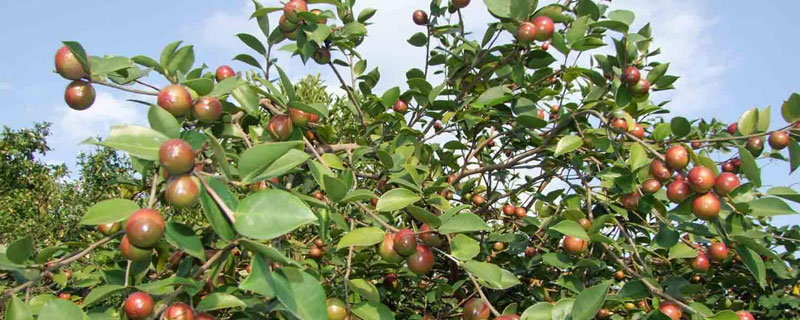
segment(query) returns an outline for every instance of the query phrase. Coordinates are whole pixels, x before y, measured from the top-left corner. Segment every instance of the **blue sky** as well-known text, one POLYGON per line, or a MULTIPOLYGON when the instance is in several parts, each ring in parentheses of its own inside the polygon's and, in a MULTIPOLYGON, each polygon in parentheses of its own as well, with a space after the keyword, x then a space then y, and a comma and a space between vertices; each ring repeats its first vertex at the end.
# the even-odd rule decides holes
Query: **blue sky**
MULTIPOLYGON (((180 39, 195 46, 196 62, 213 66, 229 64, 239 71, 247 66, 230 60, 235 54, 249 50, 234 37, 235 33, 246 32, 262 37, 253 22, 246 19, 252 11, 251 1, 93 1, 89 4, 64 1, 26 1, 10 0, 0 2, 0 41, 4 48, 0 56, 0 97, 3 102, 0 124, 16 128, 28 126, 36 120, 54 122, 53 152, 46 156, 47 161, 74 163, 75 154, 82 149, 77 143, 90 136, 107 134, 109 125, 120 123, 145 123, 145 108, 125 101, 133 96, 99 87, 97 103, 89 110, 82 112, 70 111, 63 101, 63 91, 67 82, 53 73, 53 57, 62 40, 78 40, 93 55, 110 54, 128 56, 143 54, 156 57, 167 43, 180 39)), ((791 14, 800 11, 800 1, 778 0, 755 3, 751 1, 631 0, 613 0, 612 8, 633 10, 636 14, 635 30, 649 20, 652 24, 655 43, 664 53, 659 61, 671 61, 670 73, 680 75, 675 91, 654 95, 656 101, 669 99, 673 101, 669 106, 675 113, 691 117, 715 117, 726 122, 735 121, 747 108, 773 106, 772 127, 783 126, 779 111, 782 101, 800 89, 795 61, 800 45, 796 40, 800 25, 791 14)), ((359 0, 358 8, 372 7, 378 9, 361 52, 368 58, 370 67, 379 66, 382 74, 380 89, 402 84, 405 70, 421 63, 425 52, 404 42, 412 33, 423 30, 409 22, 413 9, 427 7, 428 0, 387 1, 383 0, 359 0)), ((787 164, 779 163, 765 167, 765 185, 785 185, 800 182, 800 174, 787 175, 787 164)), ((482 36, 485 23, 491 20, 481 0, 475 0, 464 12, 468 26, 482 36)), ((284 54, 278 56, 292 78, 319 72, 332 83, 331 74, 315 65, 304 66, 284 54)), ((778 218, 781 223, 800 223, 800 218, 796 215, 778 218)), ((260 0, 266 6, 278 5, 278 0, 260 0)))

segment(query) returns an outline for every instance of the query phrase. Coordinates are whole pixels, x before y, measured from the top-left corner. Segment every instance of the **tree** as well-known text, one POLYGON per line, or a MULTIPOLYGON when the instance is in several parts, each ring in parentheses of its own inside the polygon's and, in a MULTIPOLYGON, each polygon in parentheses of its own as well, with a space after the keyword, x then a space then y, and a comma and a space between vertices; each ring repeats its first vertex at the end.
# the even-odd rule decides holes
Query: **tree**
POLYGON ((758 163, 770 159, 787 161, 790 174, 800 165, 800 94, 792 94, 781 109, 785 123, 770 131, 769 108, 749 110, 731 127, 715 120, 666 117, 669 104, 651 100, 650 92, 674 89, 668 63, 656 61, 660 50, 649 48, 654 35, 649 25, 633 32, 634 13, 586 0, 539 6, 535 0, 484 0, 495 20, 482 36, 466 34, 459 10, 471 1, 431 1, 426 19, 414 19, 422 31, 410 37, 409 45, 426 48, 426 65, 408 71, 406 85, 375 93, 381 73, 357 52, 375 10, 353 11, 353 1, 310 1, 319 7, 310 11, 305 0, 291 0, 282 7, 264 7, 256 1, 253 16, 267 41, 246 33, 237 36, 258 55, 243 53, 233 58, 255 68, 238 73, 228 66, 194 68, 193 46, 169 43, 158 60, 149 57, 91 56, 76 42, 66 41, 56 57, 56 71, 69 80, 68 104, 81 110, 93 97, 92 85, 103 85, 143 95, 151 126, 117 125, 105 140, 89 139, 93 143, 126 152, 138 174, 128 188, 138 203, 120 193, 89 208, 79 223, 102 226, 105 237, 61 258, 34 265, 32 255, 44 251, 23 238, 8 245, 0 260, 0 268, 13 272, 18 282, 5 292, 7 319, 109 317, 181 319, 181 314, 207 312, 207 318, 352 319, 570 319, 705 319, 790 319, 800 316, 797 245, 800 235, 798 226, 771 226, 771 216, 795 213, 786 202, 800 200, 791 187, 765 188, 758 163), (280 44, 303 62, 328 66, 345 94, 331 95, 312 77, 294 85, 270 54, 280 44), (47 276, 78 261, 89 261, 83 269, 56 287, 47 276), (22 290, 71 292, 62 302, 45 293, 22 301, 22 290), (160 89, 144 82, 149 70, 172 83, 160 89), (278 25, 269 30, 269 21, 280 16, 278 25), (766 136, 773 151, 763 152, 766 136), (515 41, 497 40, 508 32, 515 41), (598 53, 606 45, 614 54, 598 53), (788 147, 788 160, 780 150, 788 147))

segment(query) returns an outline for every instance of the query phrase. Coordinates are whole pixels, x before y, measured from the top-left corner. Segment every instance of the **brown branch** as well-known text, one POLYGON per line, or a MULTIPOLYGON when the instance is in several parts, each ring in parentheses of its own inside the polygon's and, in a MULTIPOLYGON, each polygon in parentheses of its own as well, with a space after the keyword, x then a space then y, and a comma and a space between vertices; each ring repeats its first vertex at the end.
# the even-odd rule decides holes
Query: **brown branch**
POLYGON ((232 224, 235 223, 235 217, 233 212, 224 202, 221 198, 208 184, 204 179, 195 173, 192 174, 198 178, 203 185, 206 190, 212 198, 229 219, 232 224))
POLYGON ((99 84, 105 86, 118 89, 124 91, 140 94, 146 95, 157 96, 158 92, 147 91, 130 88, 113 83, 102 80, 92 80, 91 83, 95 84, 99 84))
POLYGON ((363 204, 357 202, 353 202, 366 213, 381 224, 384 228, 393 232, 396 232, 400 230, 392 226, 387 223, 370 209, 363 205, 363 204))
POLYGON ((156 171, 153 176, 153 180, 152 182, 151 189, 148 201, 148 208, 152 209, 154 206, 156 202, 157 198, 156 199, 157 187, 158 175, 159 175, 158 171, 156 171))
POLYGON ((329 62, 329 65, 334 72, 347 94, 354 106, 358 114, 361 123, 365 128, 367 125, 365 121, 364 115, 356 98, 355 94, 349 86, 345 82, 343 78, 339 72, 335 67, 332 62, 329 62))

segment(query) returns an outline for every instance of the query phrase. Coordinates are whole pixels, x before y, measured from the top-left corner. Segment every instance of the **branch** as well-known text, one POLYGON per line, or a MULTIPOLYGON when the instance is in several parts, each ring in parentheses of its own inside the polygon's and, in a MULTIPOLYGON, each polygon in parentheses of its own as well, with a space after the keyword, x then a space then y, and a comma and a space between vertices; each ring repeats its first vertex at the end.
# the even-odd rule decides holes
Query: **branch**
POLYGON ((124 91, 140 94, 146 95, 157 96, 158 92, 147 91, 130 88, 102 80, 92 80, 91 83, 98 84, 118 89, 124 91))
POLYGON ((235 218, 234 214, 231 209, 227 206, 221 198, 208 184, 204 179, 195 173, 192 174, 199 179, 203 185, 206 190, 212 198, 229 219, 232 224, 235 223, 235 218))
POLYGON ((153 176, 153 179, 150 193, 148 201, 148 208, 152 209, 153 208, 155 204, 157 199, 156 200, 157 187, 158 171, 156 171, 153 176))
POLYGON ((393 232, 397 232, 400 230, 392 226, 387 223, 370 209, 363 205, 363 204, 357 202, 353 202, 366 213, 381 224, 384 228, 393 232))
POLYGON ((366 124, 363 113, 356 98, 354 93, 351 88, 347 85, 339 72, 335 67, 332 62, 329 62, 329 65, 334 72, 343 87, 347 93, 347 94, 354 106, 357 111, 361 124, 366 128, 366 124))

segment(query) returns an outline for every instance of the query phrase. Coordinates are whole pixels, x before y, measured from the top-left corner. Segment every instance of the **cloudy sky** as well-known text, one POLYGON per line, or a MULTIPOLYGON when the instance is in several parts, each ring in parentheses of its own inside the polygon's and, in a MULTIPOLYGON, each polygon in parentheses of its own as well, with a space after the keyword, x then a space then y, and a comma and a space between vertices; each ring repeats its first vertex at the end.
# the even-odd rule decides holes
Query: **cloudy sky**
MULTIPOLYGON (((0 124, 14 128, 26 127, 37 121, 54 122, 53 152, 46 156, 47 161, 74 164, 75 153, 88 147, 77 145, 88 136, 105 136, 111 123, 146 123, 145 107, 125 101, 133 96, 99 87, 96 104, 85 112, 72 111, 63 103, 63 90, 67 82, 53 73, 53 56, 61 40, 78 40, 93 55, 110 54, 128 56, 143 54, 156 57, 167 43, 178 40, 195 45, 196 61, 212 65, 229 64, 239 71, 247 66, 230 60, 236 53, 249 51, 234 35, 243 31, 262 37, 254 22, 246 20, 252 11, 252 1, 169 1, 169 7, 162 1, 93 1, 90 5, 64 1, 30 1, 10 0, 0 2, 0 41, 3 45, 0 62, 0 124)), ((671 62, 670 73, 680 75, 675 91, 654 95, 655 100, 673 100, 669 106, 674 112, 692 117, 715 117, 726 122, 735 121, 745 109, 773 105, 773 127, 781 126, 780 105, 791 93, 800 90, 795 59, 800 48, 796 40, 800 25, 791 14, 800 11, 800 2, 792 0, 765 1, 755 5, 750 1, 632 0, 615 0, 607 3, 616 9, 627 9, 636 12, 635 31, 646 22, 651 22, 656 46, 662 48, 663 55, 657 60, 671 62)), ((405 40, 420 29, 409 21, 413 10, 427 7, 428 0, 389 1, 385 0, 359 0, 357 9, 376 8, 377 12, 361 51, 368 60, 370 68, 379 65, 382 76, 379 88, 385 89, 403 83, 405 70, 423 63, 424 49, 411 47, 405 40)), ((482 35, 487 22, 492 20, 481 0, 475 0, 464 12, 469 31, 482 35)), ((322 72, 325 79, 334 80, 329 73, 315 65, 304 66, 286 54, 278 56, 291 77, 297 79, 308 73, 322 72)), ((782 185, 800 181, 797 173, 787 177, 786 164, 772 164, 767 167, 765 184, 782 185)), ((278 0, 259 0, 266 6, 279 5, 278 0)), ((271 17, 273 27, 277 17, 274 13, 271 17)))

